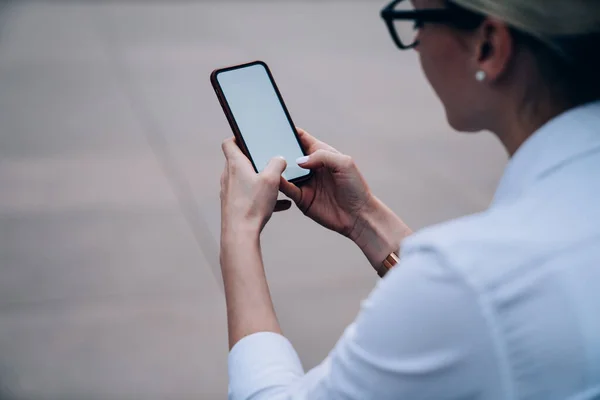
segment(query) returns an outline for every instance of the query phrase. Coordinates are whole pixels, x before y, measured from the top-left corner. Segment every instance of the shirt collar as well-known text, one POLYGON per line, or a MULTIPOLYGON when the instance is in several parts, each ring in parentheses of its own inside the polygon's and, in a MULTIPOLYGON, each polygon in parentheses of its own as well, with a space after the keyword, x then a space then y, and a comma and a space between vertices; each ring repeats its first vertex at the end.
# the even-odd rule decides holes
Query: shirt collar
POLYGON ((568 111, 549 121, 524 142, 509 162, 495 194, 493 204, 494 205, 515 199, 527 189, 533 183, 551 173, 562 165, 587 153, 600 150, 600 100, 568 111))

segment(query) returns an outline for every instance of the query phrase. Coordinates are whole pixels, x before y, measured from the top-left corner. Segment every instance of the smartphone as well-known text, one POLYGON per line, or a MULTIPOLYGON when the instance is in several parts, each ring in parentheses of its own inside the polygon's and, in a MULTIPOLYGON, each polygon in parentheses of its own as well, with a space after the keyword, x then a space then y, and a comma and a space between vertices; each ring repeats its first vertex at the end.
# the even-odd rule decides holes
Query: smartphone
POLYGON ((287 162, 287 167, 283 174, 284 179, 295 184, 299 184, 311 178, 311 171, 299 167, 295 161, 306 154, 299 140, 295 126, 267 65, 262 60, 249 63, 216 70, 211 74, 211 82, 240 148, 250 160, 256 172, 260 173, 274 156, 283 156, 287 162))

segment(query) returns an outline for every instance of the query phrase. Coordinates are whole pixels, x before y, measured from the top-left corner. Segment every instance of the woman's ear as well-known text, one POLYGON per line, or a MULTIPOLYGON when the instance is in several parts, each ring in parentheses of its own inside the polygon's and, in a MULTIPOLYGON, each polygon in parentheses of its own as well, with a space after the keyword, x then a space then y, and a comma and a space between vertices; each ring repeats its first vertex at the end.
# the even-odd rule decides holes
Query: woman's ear
POLYGON ((513 38, 509 27, 503 22, 493 18, 487 18, 482 24, 477 35, 475 48, 478 67, 477 69, 484 72, 488 80, 495 81, 499 79, 507 70, 513 56, 513 49, 514 47, 513 38))

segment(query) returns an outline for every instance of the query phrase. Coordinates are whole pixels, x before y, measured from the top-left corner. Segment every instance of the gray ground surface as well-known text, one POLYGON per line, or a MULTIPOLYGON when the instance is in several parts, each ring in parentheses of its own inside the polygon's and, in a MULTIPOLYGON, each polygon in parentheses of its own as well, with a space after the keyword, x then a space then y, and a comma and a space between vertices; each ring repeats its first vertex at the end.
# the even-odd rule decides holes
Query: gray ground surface
MULTIPOLYGON (((396 51, 378 17, 380 1, 96 2, 14 2, 0 9, 0 399, 223 399, 226 395, 226 363, 227 349, 224 300, 216 272, 218 221, 218 182, 223 163, 219 144, 230 132, 208 81, 209 72, 216 67, 257 59, 269 62, 296 123, 354 157, 375 191, 415 229, 486 208, 506 159, 492 135, 459 135, 447 128, 443 110, 421 75, 415 53, 396 51)), ((283 328, 297 348, 307 369, 325 356, 376 282, 374 274, 353 244, 316 226, 295 210, 275 216, 264 234, 263 244, 270 283, 283 328)))

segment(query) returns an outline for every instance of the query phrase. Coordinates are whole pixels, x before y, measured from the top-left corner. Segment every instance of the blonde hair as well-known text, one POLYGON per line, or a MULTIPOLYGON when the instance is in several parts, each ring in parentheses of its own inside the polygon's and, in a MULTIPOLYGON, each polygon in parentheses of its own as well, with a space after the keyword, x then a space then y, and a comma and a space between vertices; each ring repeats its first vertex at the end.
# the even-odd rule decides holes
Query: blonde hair
POLYGON ((600 32, 600 1, 596 0, 454 0, 455 3, 465 8, 486 15, 495 17, 522 31, 545 41, 550 38, 560 36, 583 35, 595 32, 600 32))
MULTIPOLYGON (((600 79, 597 75, 600 71, 600 0, 451 0, 458 6, 482 15, 496 18, 506 23, 517 31, 535 39, 553 51, 559 61, 564 64, 561 70, 555 69, 553 78, 560 77, 562 81, 571 78, 574 85, 573 90, 580 92, 584 91, 589 100, 600 99, 600 79), (564 76, 565 71, 571 76, 564 76)), ((540 60, 541 68, 546 69, 555 67, 547 55, 542 54, 540 60)), ((538 55, 544 51, 537 51, 538 55)))

